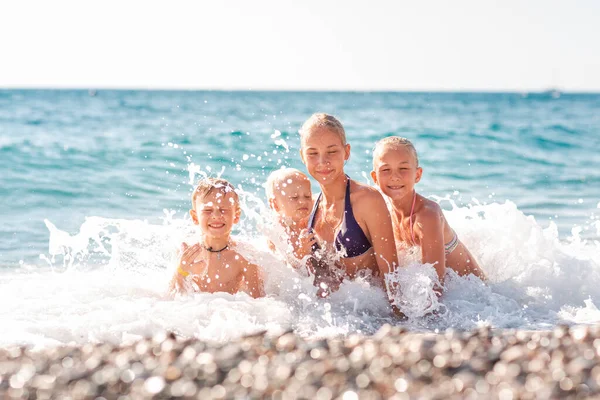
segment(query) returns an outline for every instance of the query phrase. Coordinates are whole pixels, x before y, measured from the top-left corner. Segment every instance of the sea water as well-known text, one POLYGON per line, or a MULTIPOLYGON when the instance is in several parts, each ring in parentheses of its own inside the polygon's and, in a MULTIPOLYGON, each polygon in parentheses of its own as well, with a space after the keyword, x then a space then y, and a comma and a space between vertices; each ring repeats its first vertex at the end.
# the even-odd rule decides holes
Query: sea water
POLYGON ((24 344, 40 348, 71 343, 106 342, 122 344, 167 330, 183 336, 221 342, 263 330, 273 335, 290 329, 308 339, 373 333, 384 323, 402 325, 413 331, 432 332, 449 328, 470 330, 485 325, 493 328, 549 329, 558 324, 594 324, 600 322, 600 137, 600 94, 563 94, 559 97, 543 94, 266 92, 4 90, 0 92, 0 219, 0 346, 24 344), (390 314, 386 292, 364 277, 342 284, 340 290, 327 299, 317 299, 310 278, 299 275, 267 251, 265 236, 277 237, 265 199, 263 183, 270 172, 285 165, 304 170, 300 160, 298 130, 304 120, 318 110, 334 114, 344 122, 352 154, 345 171, 354 179, 370 184, 373 142, 389 134, 405 136, 415 142, 425 174, 416 189, 440 203, 452 227, 478 260, 490 281, 448 273, 444 297, 438 300, 431 289, 436 278, 432 268, 409 259, 393 278, 404 289, 394 295, 409 319, 403 322, 390 314), (243 217, 235 232, 245 255, 264 268, 268 297, 253 300, 245 294, 199 294, 169 296, 166 288, 175 268, 179 243, 199 237, 188 215, 192 184, 204 175, 227 178, 241 194, 243 217))

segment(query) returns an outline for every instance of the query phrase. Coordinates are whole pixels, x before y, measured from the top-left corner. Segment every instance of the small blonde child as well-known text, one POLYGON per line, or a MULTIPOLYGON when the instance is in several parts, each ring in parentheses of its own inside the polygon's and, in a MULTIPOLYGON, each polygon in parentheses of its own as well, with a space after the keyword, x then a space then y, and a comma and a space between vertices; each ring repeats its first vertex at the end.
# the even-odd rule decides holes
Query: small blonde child
POLYGON ((258 266, 247 261, 236 249, 236 244, 231 237, 231 232, 233 225, 239 222, 241 212, 238 196, 231 184, 224 179, 204 178, 198 185, 192 194, 192 207, 190 214, 194 224, 198 225, 202 234, 201 241, 192 245, 182 244, 182 253, 178 267, 170 283, 170 290, 175 291, 185 291, 190 289, 196 291, 213 293, 218 292, 225 292, 233 294, 243 290, 255 298, 264 296, 263 284, 258 266))
MULTIPOLYGON (((314 276, 314 285, 318 287, 317 297, 326 297, 339 286, 339 279, 331 272, 328 263, 319 255, 315 254, 319 246, 315 233, 308 226, 308 221, 313 205, 312 191, 308 177, 297 169, 289 168, 283 168, 272 173, 268 178, 266 184, 266 189, 269 206, 277 215, 278 221, 287 235, 287 243, 292 251, 286 251, 284 256, 289 264, 298 271, 306 269, 306 272, 314 276)), ((272 251, 276 251, 275 245, 269 241, 269 246, 272 251)))
MULTIPOLYGON (((269 206, 277 215, 278 223, 284 228, 294 258, 300 260, 311 253, 312 247, 316 242, 314 234, 310 234, 307 229, 308 220, 313 204, 311 185, 307 176, 295 168, 284 168, 275 171, 270 174, 266 182, 266 192, 269 206)), ((271 250, 275 251, 275 245, 270 241, 269 246, 271 250)), ((299 263, 292 263, 293 267, 298 267, 299 263)))
POLYGON ((373 154, 373 169, 371 176, 382 192, 388 198, 390 206, 395 240, 406 247, 420 246, 422 263, 432 263, 436 270, 441 284, 443 285, 446 267, 452 268, 460 275, 472 274, 484 280, 485 275, 473 256, 465 246, 458 238, 455 232, 448 224, 440 207, 437 203, 417 194, 414 187, 420 181, 423 171, 419 164, 417 152, 413 144, 406 138, 393 136, 382 139, 376 145, 373 154))

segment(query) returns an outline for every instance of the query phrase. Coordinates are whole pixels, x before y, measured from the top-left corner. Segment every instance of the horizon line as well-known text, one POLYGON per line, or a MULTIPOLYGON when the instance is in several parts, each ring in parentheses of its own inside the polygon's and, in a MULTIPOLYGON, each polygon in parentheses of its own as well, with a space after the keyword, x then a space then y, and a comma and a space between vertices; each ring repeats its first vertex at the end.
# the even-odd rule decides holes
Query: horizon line
POLYGON ((71 90, 94 91, 162 91, 197 92, 278 92, 301 93, 309 93, 314 92, 319 93, 470 93, 475 94, 479 93, 483 94, 487 93, 492 94, 539 94, 557 92, 561 94, 600 94, 600 88, 596 89, 577 89, 573 90, 558 87, 538 88, 512 89, 488 88, 483 89, 463 88, 459 89, 447 88, 432 88, 428 89, 424 88, 417 89, 399 88, 394 88, 384 89, 380 88, 366 89, 357 89, 349 88, 345 89, 337 88, 226 88, 192 87, 188 88, 175 86, 171 87, 166 86, 152 87, 133 86, 129 87, 125 86, 101 86, 97 87, 91 86, 4 86, 0 85, 0 90, 71 90))

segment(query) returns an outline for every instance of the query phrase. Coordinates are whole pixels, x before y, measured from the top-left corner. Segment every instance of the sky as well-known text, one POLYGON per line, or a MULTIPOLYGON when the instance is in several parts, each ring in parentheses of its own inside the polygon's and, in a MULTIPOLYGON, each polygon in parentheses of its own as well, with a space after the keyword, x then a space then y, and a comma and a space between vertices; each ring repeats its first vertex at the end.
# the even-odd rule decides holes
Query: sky
POLYGON ((270 0, 174 1, 164 2, 128 0, 82 1, 39 1, 19 0, 0 4, 0 88, 126 88, 260 90, 298 90, 527 91, 553 89, 600 92, 600 1, 594 0, 456 0, 386 1, 270 0))

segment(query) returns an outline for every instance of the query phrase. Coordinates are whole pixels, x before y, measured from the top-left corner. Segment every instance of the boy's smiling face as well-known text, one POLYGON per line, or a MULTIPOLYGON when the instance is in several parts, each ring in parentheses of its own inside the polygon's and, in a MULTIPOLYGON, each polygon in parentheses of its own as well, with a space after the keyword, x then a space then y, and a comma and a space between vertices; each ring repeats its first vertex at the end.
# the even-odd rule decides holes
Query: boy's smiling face
POLYGON ((310 182, 306 176, 297 174, 292 174, 278 181, 274 182, 273 193, 274 198, 270 200, 271 206, 279 215, 294 222, 298 222, 307 217, 310 213, 312 206, 312 194, 310 182))
POLYGON ((240 211, 238 200, 236 195, 230 192, 224 190, 214 189, 202 198, 197 198, 194 207, 190 212, 192 219, 200 228, 204 235, 214 237, 222 237, 229 236, 234 224, 239 223, 240 211))
POLYGON ((405 146, 387 146, 374 153, 374 169, 371 173, 372 178, 384 194, 392 199, 400 199, 405 196, 412 194, 415 184, 420 181, 422 173, 422 169, 417 166, 417 162, 412 152, 405 146))

